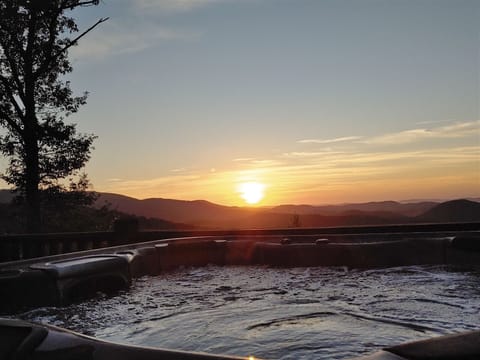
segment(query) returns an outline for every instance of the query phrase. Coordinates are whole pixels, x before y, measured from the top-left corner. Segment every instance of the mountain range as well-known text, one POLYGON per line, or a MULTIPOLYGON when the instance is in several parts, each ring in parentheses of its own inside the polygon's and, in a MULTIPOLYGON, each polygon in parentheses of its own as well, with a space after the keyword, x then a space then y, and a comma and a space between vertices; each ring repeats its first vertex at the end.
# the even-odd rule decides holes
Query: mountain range
MULTIPOLYGON (((460 199, 443 202, 437 201, 424 201, 403 203, 394 201, 372 202, 352 204, 328 205, 281 205, 273 207, 248 207, 224 206, 204 200, 185 201, 172 199, 154 198, 141 200, 122 195, 110 193, 98 193, 99 196, 94 206, 100 208, 105 205, 109 208, 125 214, 154 219, 159 219, 173 223, 209 229, 281 228, 298 227, 352 226, 424 223, 473 222, 480 221, 480 199, 460 199)), ((7 190, 0 190, 0 203, 9 202, 13 195, 7 190)))
POLYGON ((462 199, 443 202, 425 201, 410 203, 404 203, 391 201, 319 206, 307 205, 283 205, 272 207, 246 207, 224 206, 201 200, 190 201, 156 198, 141 200, 121 195, 109 193, 101 193, 97 201, 96 206, 107 204, 118 211, 139 216, 158 218, 177 223, 183 223, 205 228, 237 229, 256 228, 285 228, 298 226, 306 227, 376 225, 422 223, 471 222, 480 221, 480 199, 462 199))

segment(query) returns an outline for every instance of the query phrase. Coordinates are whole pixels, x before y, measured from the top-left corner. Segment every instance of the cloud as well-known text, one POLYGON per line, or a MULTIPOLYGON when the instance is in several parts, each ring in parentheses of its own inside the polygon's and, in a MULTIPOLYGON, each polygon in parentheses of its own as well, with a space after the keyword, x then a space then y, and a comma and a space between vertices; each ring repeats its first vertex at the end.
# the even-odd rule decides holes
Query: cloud
POLYGON ((122 180, 118 179, 117 181, 111 182, 106 186, 106 190, 128 194, 132 194, 143 193, 153 197, 161 188, 165 193, 168 191, 172 191, 174 188, 176 192, 180 187, 187 188, 186 185, 190 182, 198 180, 200 177, 195 174, 189 174, 185 175, 179 175, 167 176, 156 178, 132 180, 122 180))
MULTIPOLYGON (((247 181, 256 181, 266 184, 269 190, 268 202, 277 203, 295 196, 329 196, 332 200, 337 196, 344 200, 351 195, 368 197, 379 191, 388 196, 389 192, 402 196, 398 191, 405 191, 406 196, 412 197, 407 191, 421 185, 416 193, 450 190, 452 194, 474 193, 478 187, 478 169, 480 165, 480 142, 471 136, 479 135, 479 121, 455 123, 429 129, 413 129, 362 140, 336 150, 336 142, 332 143, 329 149, 314 149, 317 151, 298 151, 280 152, 275 156, 262 158, 236 158, 227 168, 217 164, 214 172, 189 168, 184 172, 169 173, 164 177, 134 181, 118 181, 109 184, 109 191, 124 193, 139 197, 158 196, 187 199, 207 198, 215 202, 227 204, 241 204, 232 185, 247 181), (406 147, 375 146, 393 138, 400 143, 413 142, 406 147), (462 141, 443 141, 425 146, 425 141, 433 138, 462 138, 462 141)), ((356 139, 360 137, 344 137, 356 139)), ((297 143, 298 148, 303 147, 297 143)))
POLYGON ((244 157, 246 158, 238 158, 232 160, 235 162, 246 162, 255 160, 254 158, 250 158, 244 157))
MULTIPOLYGON (((351 181, 355 179, 395 176, 403 176, 413 171, 418 173, 439 172, 454 168, 474 169, 480 165, 480 144, 478 140, 480 135, 480 121, 475 121, 454 123, 428 129, 414 129, 369 138, 358 136, 349 136, 323 140, 319 139, 302 140, 296 143, 330 144, 329 148, 317 149, 310 151, 295 151, 285 152, 277 155, 279 162, 272 161, 258 164, 258 169, 262 169, 266 173, 272 173, 272 181, 281 182, 302 183, 306 178, 313 182, 331 181, 336 182, 351 181), (425 141, 432 139, 462 139, 461 142, 441 142, 425 147, 425 141), (403 144, 417 142, 403 148, 398 148, 394 151, 389 147, 371 145, 398 144, 403 144), (349 141, 354 141, 354 146, 342 147, 338 151, 335 145, 349 141)), ((256 163, 241 164, 247 165, 255 167, 256 163)))
POLYGON ((103 59, 109 56, 114 56, 129 53, 135 53, 156 46, 162 42, 174 40, 183 40, 194 39, 200 36, 200 34, 192 31, 178 30, 162 27, 152 23, 142 22, 132 26, 127 26, 109 20, 106 24, 104 28, 100 28, 89 34, 85 40, 71 50, 71 54, 74 59, 81 60, 94 60, 103 59))
MULTIPOLYGON (((367 144, 389 145, 394 144, 405 144, 413 142, 431 139, 436 139, 461 138, 471 136, 480 136, 480 120, 475 121, 451 123, 447 125, 429 128, 419 128, 406 130, 395 133, 385 134, 368 138, 364 136, 348 136, 329 139, 306 139, 298 140, 297 143, 306 144, 331 144, 355 141, 356 144, 362 143, 367 144), (362 140, 357 142, 356 140, 362 140)), ((417 124, 436 124, 443 123, 446 121, 426 121, 417 124)), ((316 153, 300 152, 292 152, 291 154, 308 156, 316 153)))
POLYGON ((290 153, 285 153, 284 152, 283 157, 290 158, 299 158, 312 157, 316 157, 320 156, 324 154, 323 152, 288 152, 290 153))
POLYGON ((232 160, 233 162, 240 163, 244 163, 241 165, 248 165, 256 167, 270 166, 275 165, 279 165, 280 161, 276 159, 266 159, 246 158, 237 158, 232 160))
POLYGON ((425 125, 434 124, 449 123, 453 121, 451 120, 428 120, 426 121, 420 121, 415 124, 420 125, 425 125))
POLYGON ((167 12, 175 12, 188 11, 205 6, 216 3, 223 2, 227 0, 136 0, 134 3, 137 9, 144 10, 157 10, 167 12))
POLYGON ((433 178, 447 175, 451 169, 455 169, 455 175, 471 177, 471 173, 475 171, 475 164, 479 164, 480 154, 480 148, 476 146, 464 146, 466 147, 443 148, 397 152, 372 152, 365 149, 361 151, 351 151, 340 153, 322 153, 317 156, 312 153, 305 156, 294 158, 282 165, 263 168, 264 178, 268 175, 272 183, 288 188, 298 188, 300 185, 303 190, 309 184, 316 186, 362 183, 366 184, 370 181, 377 181, 388 179, 394 182, 405 178, 410 178, 413 184, 418 179, 433 178))
POLYGON ((179 12, 185 12, 204 7, 212 4, 228 2, 233 0, 137 0, 133 1, 123 0, 117 0, 110 11, 116 15, 87 35, 85 41, 80 41, 79 45, 71 49, 71 54, 74 59, 81 60, 96 60, 118 55, 138 52, 156 46, 162 42, 176 40, 190 40, 200 38, 204 32, 185 28, 170 28, 163 25, 162 16, 169 16, 179 12))
POLYGON ((480 155, 480 146, 456 147, 392 152, 368 151, 367 148, 342 152, 321 153, 289 158, 282 157, 282 162, 268 161, 255 166, 251 163, 242 164, 241 169, 229 168, 216 168, 216 172, 192 170, 182 173, 170 174, 163 177, 147 179, 114 181, 106 184, 102 191, 121 193, 138 198, 163 197, 189 200, 204 199, 229 205, 242 203, 235 191, 235 185, 247 181, 257 181, 268 186, 268 202, 276 203, 290 199, 293 194, 309 194, 312 198, 320 196, 340 197, 335 201, 347 200, 343 191, 348 191, 352 194, 370 196, 367 190, 373 194, 377 191, 391 191, 399 196, 398 191, 409 185, 412 189, 418 184, 430 184, 430 189, 459 185, 462 191, 473 192, 471 183, 478 182, 478 166, 480 155))
POLYGON ((296 151, 284 153, 283 152, 282 157, 287 158, 316 158, 335 155, 336 154, 346 154, 343 152, 333 151, 332 149, 328 148, 329 149, 325 149, 322 151, 314 151, 310 152, 302 151, 296 151))
POLYGON ((357 140, 363 138, 360 136, 348 136, 346 137, 342 137, 330 139, 307 139, 299 140, 298 143, 302 143, 305 144, 309 143, 320 144, 326 144, 342 142, 357 140))
POLYGON ((281 164, 281 162, 277 160, 271 159, 264 159, 260 160, 254 160, 252 161, 252 165, 259 166, 259 167, 272 166, 276 166, 281 164))
POLYGON ((124 180, 120 178, 110 178, 105 180, 107 181, 105 182, 120 182, 124 180))
POLYGON ((475 121, 459 123, 456 123, 430 129, 422 128, 407 130, 395 133, 387 134, 371 138, 363 141, 368 144, 384 144, 388 145, 395 144, 405 144, 430 139, 461 138, 471 136, 480 136, 480 120, 475 121))

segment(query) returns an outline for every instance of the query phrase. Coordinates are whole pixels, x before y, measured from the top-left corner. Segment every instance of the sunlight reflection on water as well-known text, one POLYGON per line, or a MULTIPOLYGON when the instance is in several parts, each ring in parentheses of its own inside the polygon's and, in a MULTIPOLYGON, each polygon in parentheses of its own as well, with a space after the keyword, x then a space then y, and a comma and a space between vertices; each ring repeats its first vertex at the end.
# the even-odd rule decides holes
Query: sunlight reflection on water
POLYGON ((160 276, 137 279, 131 289, 107 299, 101 297, 65 308, 42 308, 19 315, 21 319, 48 323, 111 341, 140 345, 224 354, 258 357, 268 359, 343 359, 378 350, 383 347, 403 342, 461 331, 480 328, 480 270, 465 271, 438 267, 404 267, 364 271, 356 270, 346 271, 342 268, 306 268, 276 269, 261 267, 212 267, 183 269, 160 276))

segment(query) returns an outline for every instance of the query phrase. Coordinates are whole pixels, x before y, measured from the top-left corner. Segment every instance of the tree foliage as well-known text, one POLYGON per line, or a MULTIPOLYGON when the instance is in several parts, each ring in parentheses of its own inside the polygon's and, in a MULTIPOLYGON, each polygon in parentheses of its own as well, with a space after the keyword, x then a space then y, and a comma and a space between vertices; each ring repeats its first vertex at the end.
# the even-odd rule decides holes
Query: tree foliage
MULTIPOLYGON (((13 186, 25 200, 27 211, 27 231, 40 231, 42 196, 63 193, 73 189, 80 195, 88 182, 83 174, 78 180, 74 180, 89 159, 94 137, 90 134, 79 134, 74 124, 65 123, 65 118, 78 111, 80 106, 86 103, 87 93, 75 97, 68 81, 63 77, 73 70, 68 58, 68 50, 77 44, 78 40, 106 19, 100 19, 89 28, 81 32, 70 12, 80 6, 98 5, 98 0, 85 1, 77 0, 9 0, 0 2, 0 124, 5 130, 0 137, 0 152, 8 158, 8 167, 1 176, 5 181, 13 186)), ((88 201, 88 196, 81 201, 88 201)))

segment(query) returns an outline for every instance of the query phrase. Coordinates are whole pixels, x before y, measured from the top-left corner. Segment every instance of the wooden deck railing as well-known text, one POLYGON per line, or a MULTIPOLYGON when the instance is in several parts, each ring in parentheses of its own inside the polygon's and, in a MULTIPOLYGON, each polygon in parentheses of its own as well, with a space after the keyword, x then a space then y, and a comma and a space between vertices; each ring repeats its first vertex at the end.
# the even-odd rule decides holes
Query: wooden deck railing
POLYGON ((123 232, 119 231, 83 233, 66 233, 23 235, 0 235, 0 262, 12 261, 100 248, 171 238, 194 236, 223 236, 227 237, 246 236, 273 236, 296 237, 298 241, 311 241, 312 237, 325 237, 334 238, 340 241, 373 240, 377 239, 386 240, 404 237, 449 236, 454 236, 460 232, 480 232, 480 223, 450 223, 446 224, 428 224, 344 227, 310 228, 264 229, 240 230, 204 230, 194 231, 190 230, 154 231, 135 231, 123 232))

